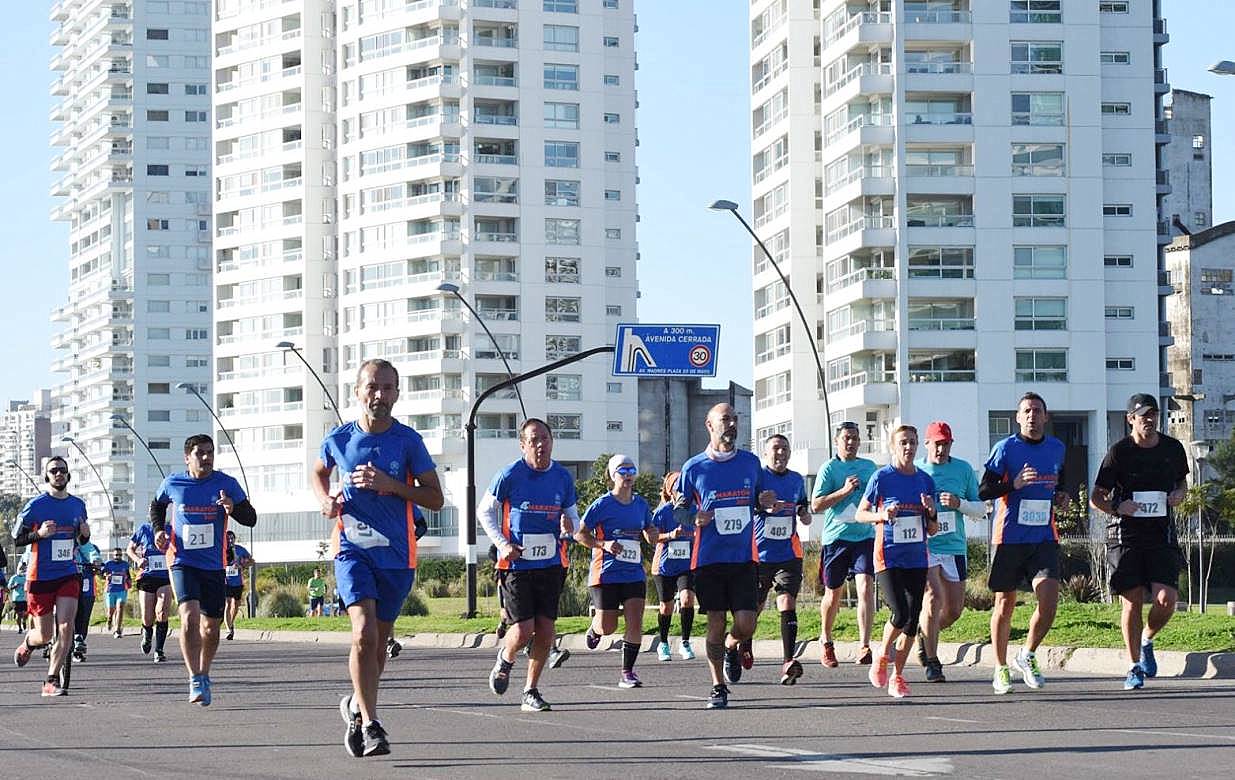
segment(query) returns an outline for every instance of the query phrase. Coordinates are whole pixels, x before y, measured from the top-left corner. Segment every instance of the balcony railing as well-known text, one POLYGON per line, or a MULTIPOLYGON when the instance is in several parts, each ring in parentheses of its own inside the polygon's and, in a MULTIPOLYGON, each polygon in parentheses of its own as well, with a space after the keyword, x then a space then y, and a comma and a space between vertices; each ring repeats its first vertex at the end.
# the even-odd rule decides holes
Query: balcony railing
POLYGON ((841 137, 855 131, 864 126, 874 126, 883 127, 892 125, 892 115, 888 113, 865 113, 854 117, 845 124, 829 132, 825 139, 825 145, 831 145, 841 137))
POLYGON ((861 217, 840 227, 828 231, 827 238, 828 242, 836 241, 855 232, 866 229, 886 229, 895 227, 894 216, 870 216, 868 217, 861 217))
POLYGON ((892 170, 890 167, 876 166, 860 166, 852 169, 844 175, 828 183, 824 195, 830 195, 842 188, 856 181, 863 179, 875 179, 890 178, 892 170))
POLYGON ((966 62, 908 62, 906 66, 906 73, 911 74, 967 74, 973 72, 973 64, 966 62))
POLYGON ((907 12, 904 21, 908 23, 935 24, 947 24, 968 23, 972 22, 972 15, 970 11, 956 10, 957 11, 939 10, 935 11, 907 12))
POLYGON ((875 383, 891 383, 895 381, 895 373, 890 371, 861 371, 828 380, 828 392, 838 392, 853 387, 875 383))
POLYGON ((911 368, 909 372, 909 382, 975 382, 975 371, 971 369, 916 370, 911 368))
POLYGON ((928 112, 907 114, 905 118, 906 123, 912 125, 972 125, 972 112, 928 112))
POLYGON ((889 75, 893 72, 891 63, 868 63, 858 64, 841 75, 835 80, 827 85, 824 93, 824 97, 830 96, 861 76, 876 75, 889 75))
POLYGON ((877 266, 858 268, 829 281, 827 287, 828 292, 832 292, 866 280, 890 280, 894 278, 894 269, 891 265, 884 267, 877 266))
POLYGON ((959 176, 970 177, 974 175, 974 169, 973 165, 953 164, 936 164, 932 165, 916 164, 906 165, 906 176, 933 177, 955 177, 959 176))
POLYGON ((895 320, 879 319, 860 319, 852 322, 847 326, 833 330, 827 331, 827 342, 832 343, 836 341, 870 332, 889 332, 895 329, 895 320))
POLYGON ((867 24, 890 24, 892 20, 892 14, 888 12, 873 12, 867 11, 851 15, 843 25, 827 36, 825 43, 829 46, 839 40, 858 27, 867 24))
POLYGON ((909 331, 970 331, 975 329, 975 318, 908 318, 908 327, 909 331))
POLYGON ((907 227, 974 227, 973 214, 910 214, 907 218, 907 227))

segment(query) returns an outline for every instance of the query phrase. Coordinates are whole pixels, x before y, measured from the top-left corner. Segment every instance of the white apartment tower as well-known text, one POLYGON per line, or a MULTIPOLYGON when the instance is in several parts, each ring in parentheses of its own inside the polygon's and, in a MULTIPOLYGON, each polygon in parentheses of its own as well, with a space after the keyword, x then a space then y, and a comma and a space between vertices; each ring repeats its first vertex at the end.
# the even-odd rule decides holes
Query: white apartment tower
POLYGON ((52 43, 61 47, 50 66, 60 74, 51 91, 63 99, 52 111, 52 146, 65 148, 51 166, 63 174, 51 192, 64 198, 51 215, 70 226, 68 301, 53 311, 53 320, 65 324, 51 346, 63 352, 52 366, 67 377, 53 392, 53 422, 78 444, 105 480, 113 502, 110 508, 100 482, 74 446, 65 447, 74 475, 73 492, 85 498, 100 546, 141 520, 160 478, 157 467, 128 431, 110 419, 121 414, 146 439, 165 466, 181 463, 180 448, 185 436, 209 429, 208 417, 194 398, 176 390, 177 383, 188 382, 204 390, 209 383, 210 279, 209 172, 209 2, 184 0, 61 0, 52 6, 52 43))
POLYGON ((778 277, 755 249, 755 438, 777 431, 793 433, 795 466, 814 474, 826 459, 830 428, 844 419, 860 423, 868 452, 883 454, 890 427, 946 419, 956 435, 955 454, 980 465, 993 442, 1013 431, 1016 400, 1029 389, 1045 396, 1053 416, 1053 432, 1071 448, 1063 482, 1072 488, 1091 479, 1110 439, 1122 434, 1125 401, 1132 392, 1170 393, 1160 373, 1163 331, 1159 246, 1170 238, 1158 217, 1157 200, 1167 188, 1159 173, 1160 97, 1168 88, 1158 57, 1166 33, 1154 0, 895 0, 756 0, 751 5, 753 197, 755 225, 781 262, 816 332, 817 344, 808 343, 778 277), (824 419, 812 349, 823 354, 832 420, 824 419))
MULTIPOLYGON (((351 419, 354 375, 361 361, 379 356, 397 365, 403 384, 396 415, 422 433, 444 481, 448 508, 432 515, 424 548, 463 553, 459 523, 466 475, 463 427, 476 394, 507 376, 499 349, 518 373, 590 347, 612 343, 615 323, 634 318, 636 306, 634 16, 631 0, 305 0, 278 3, 220 3, 214 27, 217 179, 216 390, 225 425, 234 430, 258 502, 279 507, 293 532, 270 538, 273 555, 299 556, 326 533, 305 482, 324 432, 336 423, 315 382, 296 357, 274 347, 282 340, 295 342, 351 419), (497 346, 457 298, 437 290, 442 283, 455 284, 493 333, 497 346)), ((637 451, 637 383, 609 378, 609 362, 597 357, 521 386, 528 415, 546 418, 556 431, 555 459, 586 466, 604 451, 637 451)), ((519 400, 509 391, 487 400, 478 417, 477 481, 482 488, 496 468, 518 457, 519 400)))
POLYGON ((51 455, 50 440, 50 390, 39 390, 31 401, 10 401, 5 409, 0 412, 0 493, 16 495, 24 499, 37 495, 42 489, 41 477, 43 460, 51 455))

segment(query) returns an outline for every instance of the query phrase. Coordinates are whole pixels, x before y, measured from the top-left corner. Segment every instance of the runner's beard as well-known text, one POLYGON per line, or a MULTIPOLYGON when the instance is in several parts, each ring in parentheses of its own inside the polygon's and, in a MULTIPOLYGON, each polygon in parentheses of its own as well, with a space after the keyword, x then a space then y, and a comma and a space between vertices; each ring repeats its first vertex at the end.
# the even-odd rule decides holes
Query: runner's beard
POLYGON ((368 407, 368 413, 371 418, 381 420, 388 419, 391 415, 391 406, 384 404, 375 404, 368 407))
POLYGON ((726 449, 732 449, 735 445, 737 437, 737 428, 736 426, 727 428, 721 433, 720 441, 726 449))

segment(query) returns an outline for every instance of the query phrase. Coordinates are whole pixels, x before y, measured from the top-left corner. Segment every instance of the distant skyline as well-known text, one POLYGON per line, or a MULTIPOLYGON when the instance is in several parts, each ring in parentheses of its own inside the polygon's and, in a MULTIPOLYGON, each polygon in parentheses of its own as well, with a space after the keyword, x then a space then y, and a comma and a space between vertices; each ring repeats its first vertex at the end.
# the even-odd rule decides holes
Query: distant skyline
MULTIPOLYGON (((719 198, 735 200, 750 219, 749 76, 749 1, 740 0, 637 0, 639 172, 640 319, 650 321, 721 323, 717 385, 732 380, 752 388, 753 329, 752 325, 751 242, 730 215, 709 212, 706 205, 719 198)), ((5 318, 10 333, 4 353, 6 370, 0 378, 0 401, 30 398, 35 390, 64 380, 48 370, 57 353, 48 346, 56 327, 49 321, 50 311, 64 301, 67 287, 67 224, 50 222, 53 150, 49 146, 51 97, 49 2, 9 3, 5 26, 0 29, 0 63, 8 73, 24 75, 9 82, 10 114, 0 129, 0 147, 8 151, 7 186, 0 191, 0 224, 5 240, 0 267, 6 287, 5 318)), ((1235 45, 1224 37, 1235 25, 1235 3, 1211 3, 1199 14, 1194 0, 1163 0, 1171 42, 1163 51, 1172 87, 1213 95, 1213 127, 1235 127, 1235 76, 1219 77, 1205 70, 1217 60, 1235 59, 1235 45)), ((1229 144, 1214 143, 1214 224, 1235 219, 1234 151, 1229 144)))

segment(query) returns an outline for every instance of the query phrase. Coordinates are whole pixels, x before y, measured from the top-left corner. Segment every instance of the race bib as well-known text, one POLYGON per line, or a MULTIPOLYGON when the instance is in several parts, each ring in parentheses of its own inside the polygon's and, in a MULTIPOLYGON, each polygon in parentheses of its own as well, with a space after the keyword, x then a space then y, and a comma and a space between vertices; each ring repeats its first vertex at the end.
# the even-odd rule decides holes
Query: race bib
POLYGON ((522 548, 521 559, 529 561, 542 561, 552 559, 558 551, 557 547, 558 541, 556 535, 551 533, 541 533, 537 534, 525 533, 522 537, 522 548))
POLYGON ((50 547, 51 551, 51 557, 54 562, 60 562, 72 560, 74 556, 75 548, 75 540, 71 539, 52 539, 50 547))
POLYGON ((722 507, 714 510, 713 522, 718 533, 722 535, 732 535, 742 533, 750 522, 751 516, 749 507, 741 506, 739 507, 722 507))
POLYGON ((1022 526, 1044 526, 1049 525, 1051 517, 1051 501, 1047 499, 1040 499, 1036 500, 1021 500, 1019 508, 1017 523, 1022 526))
POLYGON ((956 527, 956 512, 952 511, 940 511, 937 516, 938 522, 938 527, 936 535, 950 534, 956 527))
POLYGON ((921 516, 915 515, 896 516, 892 529, 893 544, 920 543, 925 540, 922 530, 921 516))
POLYGON ((767 517, 764 522, 764 538, 772 540, 787 540, 792 536, 795 518, 791 517, 775 516, 777 517, 767 517))
POLYGON ((641 563, 642 559, 642 553, 641 546, 637 540, 631 539, 620 539, 616 540, 621 546, 621 551, 615 556, 615 559, 624 563, 637 564, 641 563))
POLYGON ((226 567, 226 577, 235 577, 239 576, 239 569, 238 565, 233 564, 226 567))
POLYGON ((114 586, 123 586, 124 580, 124 576, 120 574, 114 574, 109 577, 110 584, 114 586))
POLYGON ((858 506, 857 504, 850 504, 836 513, 836 519, 842 522, 848 523, 852 523, 856 522, 856 514, 858 506))
POLYGON ((209 523, 205 524, 185 524, 179 530, 179 534, 182 548, 186 550, 205 549, 213 546, 214 538, 214 524, 209 523))
POLYGON ((150 555, 146 557, 148 571, 164 571, 167 569, 166 558, 164 554, 159 554, 155 555, 150 555))
POLYGON ((352 544, 363 549, 390 546, 390 540, 367 524, 357 519, 353 516, 345 513, 342 516, 346 538, 352 544))
POLYGON ((93 577, 86 576, 83 577, 81 590, 83 594, 88 594, 92 592, 92 587, 93 577))
POLYGON ((690 558, 690 542, 685 540, 676 540, 668 542, 667 550, 667 557, 671 560, 684 560, 690 558))
POLYGON ((1137 509, 1134 513, 1133 517, 1167 517, 1167 493, 1163 491, 1137 491, 1132 494, 1132 501, 1137 505, 1137 509))

